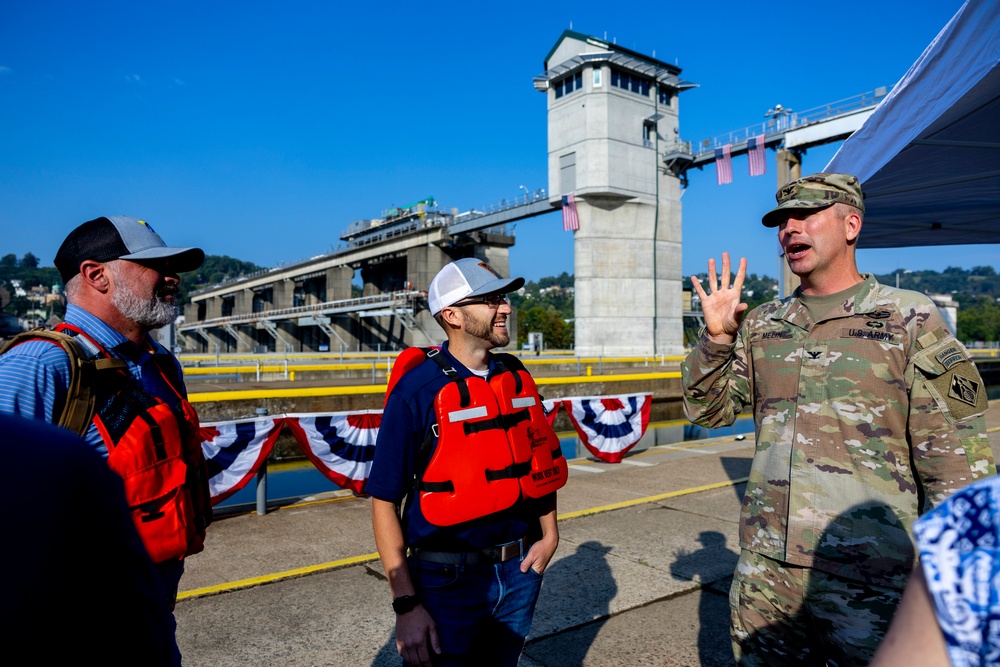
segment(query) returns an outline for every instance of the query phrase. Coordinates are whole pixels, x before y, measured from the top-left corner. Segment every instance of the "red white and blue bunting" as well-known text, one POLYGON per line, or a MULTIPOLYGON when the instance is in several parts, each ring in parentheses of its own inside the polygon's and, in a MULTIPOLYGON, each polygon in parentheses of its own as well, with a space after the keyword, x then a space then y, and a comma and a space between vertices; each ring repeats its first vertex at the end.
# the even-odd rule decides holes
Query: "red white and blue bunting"
POLYGON ((365 411, 352 413, 338 413, 322 415, 290 415, 285 419, 304 453, 325 476, 336 484, 360 494, 370 471, 376 440, 382 417, 381 411, 365 411))
POLYGON ((202 449, 207 462, 209 473, 209 487, 213 505, 223 501, 243 488, 254 476, 271 451, 281 430, 282 420, 271 418, 254 419, 201 425, 202 449))
POLYGON ((649 421, 652 393, 603 397, 577 397, 562 399, 582 443, 599 460, 611 463, 619 463, 624 456, 644 435, 649 421))
MULTIPOLYGON (((209 485, 213 505, 222 502, 246 486, 264 464, 283 428, 289 428, 306 457, 334 484, 361 494, 371 468, 382 410, 350 412, 296 414, 203 424, 201 428, 202 447, 209 470, 209 485)), ((652 394, 638 394, 603 397, 580 397, 543 400, 543 409, 550 424, 554 422, 561 404, 565 407, 581 441, 594 457, 604 462, 617 463, 643 436, 648 425, 652 394)))
POLYGON ((562 399, 543 399, 542 406, 545 417, 550 426, 554 424, 559 408, 562 403, 562 399))

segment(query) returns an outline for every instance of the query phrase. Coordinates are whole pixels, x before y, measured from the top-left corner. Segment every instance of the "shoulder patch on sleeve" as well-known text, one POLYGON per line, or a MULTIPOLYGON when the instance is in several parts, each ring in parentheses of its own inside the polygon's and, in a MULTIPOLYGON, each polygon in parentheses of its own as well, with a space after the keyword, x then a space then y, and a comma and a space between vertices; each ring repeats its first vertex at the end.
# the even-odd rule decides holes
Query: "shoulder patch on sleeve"
POLYGON ((955 373, 951 377, 951 382, 948 395, 953 398, 973 406, 977 404, 981 388, 981 383, 977 381, 955 373))
POLYGON ((968 358, 963 348, 955 345, 951 345, 939 351, 933 356, 944 366, 946 370, 950 370, 955 365, 963 361, 968 358))
POLYGON ((974 363, 963 345, 945 328, 941 327, 918 337, 917 344, 919 350, 912 361, 920 371, 925 381, 937 398, 940 408, 947 414, 950 421, 954 422, 985 413, 988 403, 985 386, 974 363))
POLYGON ((931 331, 920 336, 917 340, 917 344, 920 349, 925 349, 935 344, 938 340, 937 336, 936 331, 931 331))
POLYGON ((988 402, 985 388, 976 368, 971 364, 960 364, 936 378, 929 380, 944 398, 953 419, 958 420, 984 413, 988 407, 988 402))

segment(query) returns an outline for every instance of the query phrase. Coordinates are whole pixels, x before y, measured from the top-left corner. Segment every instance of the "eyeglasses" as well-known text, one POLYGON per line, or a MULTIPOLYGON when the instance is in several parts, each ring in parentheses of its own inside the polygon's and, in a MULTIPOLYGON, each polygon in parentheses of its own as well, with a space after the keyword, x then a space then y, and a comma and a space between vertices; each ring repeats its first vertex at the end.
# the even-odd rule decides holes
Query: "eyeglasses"
POLYGON ((483 304, 493 308, 498 308, 500 305, 509 303, 507 294, 494 294, 476 298, 468 299, 452 305, 455 307, 460 307, 470 305, 483 304))

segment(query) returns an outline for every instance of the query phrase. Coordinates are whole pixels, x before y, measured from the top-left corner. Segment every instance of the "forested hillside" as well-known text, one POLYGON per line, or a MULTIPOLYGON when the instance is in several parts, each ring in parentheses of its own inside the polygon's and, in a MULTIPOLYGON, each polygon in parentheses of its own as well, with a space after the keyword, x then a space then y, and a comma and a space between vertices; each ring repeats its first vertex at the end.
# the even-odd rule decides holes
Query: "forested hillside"
MULTIPOLYGON (((41 286, 48 292, 55 286, 63 284, 58 271, 54 266, 40 267, 38 258, 29 252, 19 259, 12 253, 0 257, 0 286, 4 286, 11 294, 11 300, 2 310, 7 313, 22 316, 34 306, 26 297, 19 297, 13 294, 12 281, 20 281, 21 289, 29 293, 32 287, 41 286)), ((257 271, 263 268, 251 263, 225 256, 207 255, 201 268, 181 275, 181 302, 185 303, 189 300, 187 294, 192 291, 257 271)), ((57 308, 55 314, 62 315, 62 308, 57 308)))
MULTIPOLYGON (((884 284, 931 294, 951 295, 960 305, 958 315, 958 337, 965 342, 1000 341, 1000 274, 991 266, 977 266, 969 270, 950 266, 942 272, 919 270, 901 270, 887 274, 876 274, 877 279, 884 284)), ((511 303, 518 311, 518 345, 526 344, 528 332, 539 331, 544 334, 546 348, 572 349, 574 342, 574 277, 564 271, 560 276, 542 278, 526 283, 521 293, 511 294, 511 303)), ((21 259, 11 253, 0 257, 0 284, 11 292, 11 301, 3 309, 7 314, 22 315, 32 306, 26 298, 14 296, 10 281, 20 280, 22 289, 28 291, 35 286, 43 286, 47 291, 62 282, 55 267, 40 267, 38 258, 27 252, 21 259)), ((257 265, 227 256, 209 255, 200 269, 182 275, 182 303, 188 301, 187 293, 261 270, 257 265)), ((765 275, 750 274, 744 284, 744 299, 752 308, 773 299, 777 293, 777 280, 765 275)), ((699 274, 705 285, 706 274, 699 274)), ((689 289, 689 281, 685 279, 685 289, 689 289)))

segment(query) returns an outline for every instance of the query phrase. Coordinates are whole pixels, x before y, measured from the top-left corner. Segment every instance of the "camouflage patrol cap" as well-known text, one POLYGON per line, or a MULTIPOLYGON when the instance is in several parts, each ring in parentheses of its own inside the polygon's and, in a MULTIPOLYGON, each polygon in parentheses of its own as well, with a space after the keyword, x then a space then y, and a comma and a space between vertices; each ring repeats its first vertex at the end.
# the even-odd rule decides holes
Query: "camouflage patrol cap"
POLYGON ((778 205, 763 216, 762 223, 767 227, 777 227, 782 219, 782 212, 791 209, 824 209, 836 203, 844 203, 864 211, 863 195, 858 178, 850 174, 828 173, 817 173, 791 182, 779 189, 775 195, 778 205))

